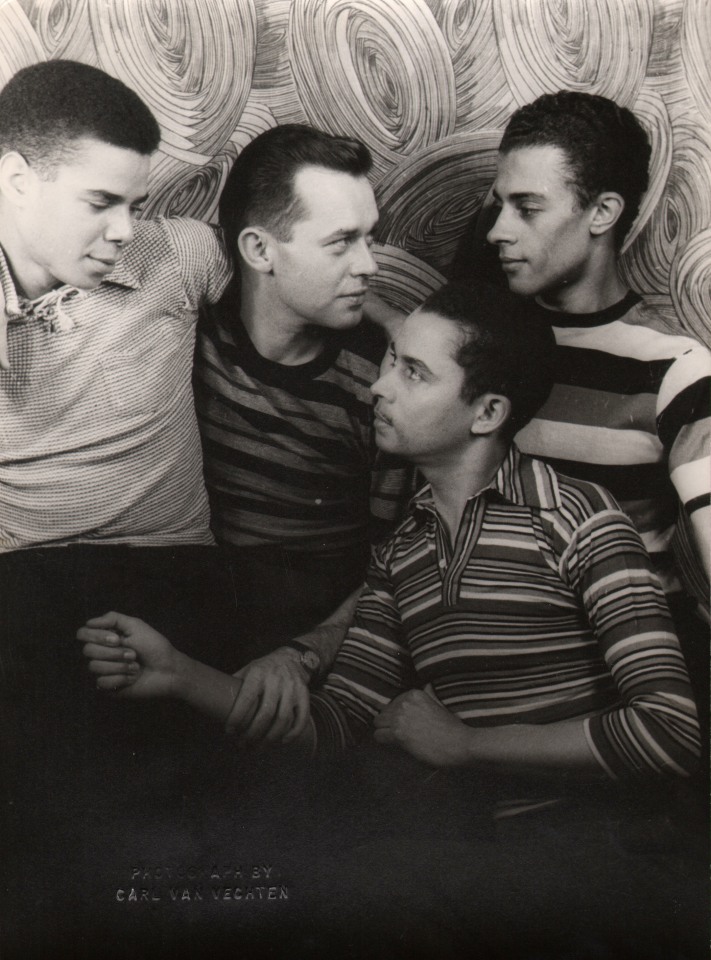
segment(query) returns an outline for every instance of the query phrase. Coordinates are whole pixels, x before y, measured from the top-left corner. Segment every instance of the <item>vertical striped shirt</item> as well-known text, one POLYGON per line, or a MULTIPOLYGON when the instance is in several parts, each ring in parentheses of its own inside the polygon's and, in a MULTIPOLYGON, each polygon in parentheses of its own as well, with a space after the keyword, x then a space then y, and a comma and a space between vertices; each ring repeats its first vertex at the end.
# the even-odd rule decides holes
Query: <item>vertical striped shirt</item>
POLYGON ((555 385, 549 398, 532 421, 515 438, 522 451, 544 459, 565 475, 597 483, 609 489, 637 526, 667 593, 680 590, 679 579, 694 597, 708 608, 708 586, 697 556, 687 537, 674 538, 681 503, 683 524, 679 525, 683 534, 689 515, 704 509, 711 521, 711 354, 707 348, 689 336, 672 333, 662 317, 632 291, 620 303, 594 314, 563 314, 531 304, 531 321, 552 323, 557 345, 555 385), (671 546, 687 547, 676 551, 676 569, 671 546))
POLYGON ((322 690, 312 695, 312 713, 319 751, 336 751, 365 735, 384 706, 405 690, 431 683, 443 705, 470 727, 579 720, 600 768, 612 779, 645 772, 686 775, 694 769, 699 752, 699 731, 687 671, 667 610, 664 595, 636 529, 607 492, 597 486, 559 476, 549 465, 521 454, 513 445, 489 488, 468 501, 454 543, 450 542, 427 485, 413 500, 411 512, 392 537, 376 548, 354 621, 322 690))
POLYGON ((0 253, 0 278, 10 320, 8 330, 11 370, 0 370, 0 551, 77 542, 124 543, 143 546, 212 543, 198 432, 191 389, 191 375, 197 313, 203 303, 220 298, 230 273, 227 257, 213 228, 196 221, 162 218, 137 222, 135 236, 115 270, 91 291, 61 290, 60 323, 45 309, 20 304, 8 266, 0 253))

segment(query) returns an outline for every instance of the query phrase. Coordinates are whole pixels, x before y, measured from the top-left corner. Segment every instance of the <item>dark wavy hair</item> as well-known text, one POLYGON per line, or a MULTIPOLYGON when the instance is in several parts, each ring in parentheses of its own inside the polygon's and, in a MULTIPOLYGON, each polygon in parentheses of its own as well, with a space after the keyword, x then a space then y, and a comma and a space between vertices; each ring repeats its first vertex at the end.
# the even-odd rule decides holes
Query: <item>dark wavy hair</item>
POLYGON ((566 155, 571 177, 570 183, 582 208, 588 207, 601 192, 612 191, 620 194, 626 205, 615 227, 615 246, 619 249, 639 210, 641 199, 648 186, 651 149, 647 134, 631 111, 604 97, 586 93, 563 90, 556 93, 542 95, 533 102, 518 109, 509 120, 499 149, 504 154, 521 147, 553 145, 560 148, 566 155))
POLYGON ((533 319, 524 300, 493 284, 481 282, 474 289, 455 284, 448 284, 429 296, 419 310, 435 313, 455 323, 462 337, 453 358, 465 370, 461 396, 468 404, 488 392, 506 396, 511 404, 511 415, 501 431, 504 439, 510 439, 533 417, 548 397, 553 384, 553 361, 555 342, 551 328, 546 322, 533 319))

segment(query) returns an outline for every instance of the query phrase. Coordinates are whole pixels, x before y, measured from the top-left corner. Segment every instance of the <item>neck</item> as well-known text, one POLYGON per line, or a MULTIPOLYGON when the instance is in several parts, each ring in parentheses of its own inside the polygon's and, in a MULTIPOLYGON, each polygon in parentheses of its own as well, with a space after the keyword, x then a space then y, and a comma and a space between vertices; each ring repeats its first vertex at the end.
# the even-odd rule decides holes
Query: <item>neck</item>
POLYGON ((252 281, 249 276, 243 279, 241 295, 241 320, 255 348, 265 359, 286 365, 297 365, 309 362, 321 354, 325 345, 325 334, 320 328, 310 325, 287 308, 280 299, 272 295, 269 287, 252 281))
POLYGON ((11 220, 3 216, 0 210, 0 243, 13 279, 17 294, 31 300, 41 297, 59 284, 41 268, 25 259, 22 253, 23 245, 21 237, 11 220))
POLYGON ((617 303, 627 294, 629 289, 619 275, 616 256, 611 248, 601 246, 593 255, 579 278, 554 290, 544 292, 537 299, 543 306, 556 311, 576 314, 597 313, 617 303))
POLYGON ((455 538, 467 501, 488 486, 496 474, 508 452, 509 444, 497 436, 472 437, 471 445, 459 455, 446 461, 442 460, 437 463, 422 463, 416 464, 431 486, 433 497, 437 510, 446 526, 451 538, 455 538))

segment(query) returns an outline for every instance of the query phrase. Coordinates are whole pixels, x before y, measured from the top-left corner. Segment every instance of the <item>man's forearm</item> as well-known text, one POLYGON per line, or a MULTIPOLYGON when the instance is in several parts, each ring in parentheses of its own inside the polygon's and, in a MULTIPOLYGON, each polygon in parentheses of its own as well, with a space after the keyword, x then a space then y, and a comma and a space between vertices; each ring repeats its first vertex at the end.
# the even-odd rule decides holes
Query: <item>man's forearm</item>
POLYGON ((241 680, 188 657, 183 654, 178 654, 173 685, 173 693, 176 698, 182 700, 197 710, 223 723, 228 719, 233 704, 241 686, 241 680))
POLYGON ((356 590, 343 601, 336 610, 320 624, 307 633, 295 638, 295 642, 301 643, 318 653, 321 663, 321 676, 327 674, 333 664, 347 632, 353 620, 358 599, 363 587, 359 586, 356 590))

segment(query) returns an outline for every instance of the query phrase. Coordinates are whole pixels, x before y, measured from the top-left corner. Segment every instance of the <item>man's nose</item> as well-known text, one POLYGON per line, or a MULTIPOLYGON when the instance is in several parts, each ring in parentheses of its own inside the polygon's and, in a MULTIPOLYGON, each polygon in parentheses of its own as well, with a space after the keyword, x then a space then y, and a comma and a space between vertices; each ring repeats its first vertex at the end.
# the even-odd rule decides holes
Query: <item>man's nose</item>
POLYGON ((514 239, 512 233, 512 219, 505 207, 501 207, 497 216, 492 226, 487 234, 487 241, 492 244, 496 244, 510 242, 514 239))
POLYGON ((104 235, 106 240, 114 243, 123 244, 127 244, 133 239, 135 222, 132 214, 128 208, 116 207, 111 210, 111 214, 104 235))
POLYGON ((355 276, 373 276, 378 272, 379 268, 377 263, 374 257, 371 245, 364 240, 356 244, 354 259, 352 265, 352 271, 355 276))

